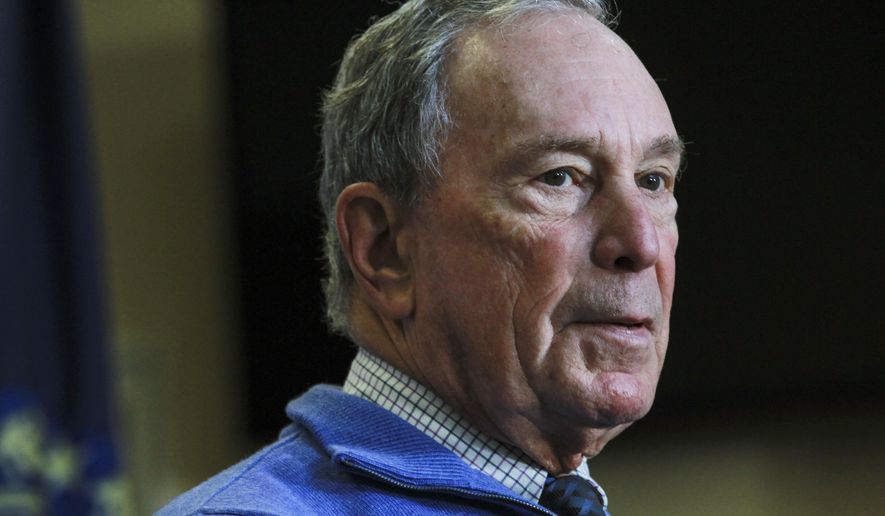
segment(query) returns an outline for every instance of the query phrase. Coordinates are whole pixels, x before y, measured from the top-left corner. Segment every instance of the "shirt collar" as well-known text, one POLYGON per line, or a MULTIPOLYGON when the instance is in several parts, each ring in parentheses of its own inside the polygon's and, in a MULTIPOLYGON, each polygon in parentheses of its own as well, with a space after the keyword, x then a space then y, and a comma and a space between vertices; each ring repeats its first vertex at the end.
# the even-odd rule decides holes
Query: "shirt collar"
MULTIPOLYGON (((457 413, 437 395, 420 383, 381 359, 360 348, 352 364, 343 388, 344 392, 372 401, 401 418, 456 454, 471 467, 493 478, 521 497, 537 502, 541 495, 547 473, 519 449, 497 441, 483 434, 457 413)), ((585 459, 574 473, 596 484, 590 477, 585 459)))

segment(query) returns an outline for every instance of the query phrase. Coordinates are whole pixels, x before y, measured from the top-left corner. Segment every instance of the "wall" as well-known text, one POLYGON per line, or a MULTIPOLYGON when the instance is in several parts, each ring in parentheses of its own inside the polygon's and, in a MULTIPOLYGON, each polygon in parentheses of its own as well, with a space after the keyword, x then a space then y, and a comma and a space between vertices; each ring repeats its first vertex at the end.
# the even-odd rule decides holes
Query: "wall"
POLYGON ((213 1, 111 1, 79 2, 79 10, 88 72, 109 269, 108 274, 121 399, 121 420, 129 469, 133 477, 140 514, 153 510, 183 489, 204 479, 209 473, 235 460, 240 447, 239 378, 235 372, 237 323, 229 226, 230 212, 225 149, 224 85, 213 1))

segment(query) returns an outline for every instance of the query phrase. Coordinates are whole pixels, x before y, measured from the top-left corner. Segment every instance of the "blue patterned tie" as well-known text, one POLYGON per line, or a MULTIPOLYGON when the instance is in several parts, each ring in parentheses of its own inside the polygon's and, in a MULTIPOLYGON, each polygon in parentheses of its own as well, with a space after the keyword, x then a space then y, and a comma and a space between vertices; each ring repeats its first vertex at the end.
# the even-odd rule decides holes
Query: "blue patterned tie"
POLYGON ((550 476, 546 479, 544 488, 539 503, 560 516, 610 516, 605 508, 602 495, 592 483, 576 475, 565 475, 558 477, 550 476))

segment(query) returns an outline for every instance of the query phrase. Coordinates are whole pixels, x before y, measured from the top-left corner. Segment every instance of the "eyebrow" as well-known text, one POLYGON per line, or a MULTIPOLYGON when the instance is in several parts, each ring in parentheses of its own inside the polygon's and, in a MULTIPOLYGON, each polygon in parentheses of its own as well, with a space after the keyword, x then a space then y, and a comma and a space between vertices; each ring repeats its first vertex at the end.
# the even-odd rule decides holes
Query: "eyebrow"
POLYGON ((644 154, 644 158, 648 159, 656 157, 673 157, 677 162, 677 166, 676 170, 677 178, 681 176, 684 169, 685 159, 685 143, 679 136, 666 135, 657 138, 649 145, 644 154))
POLYGON ((541 153, 558 151, 577 152, 588 154, 601 148, 601 139, 595 137, 584 139, 577 139, 565 137, 560 137, 548 135, 543 135, 536 139, 522 142, 520 142, 516 147, 514 154, 516 160, 524 159, 541 153))
MULTIPOLYGON (((568 152, 576 152, 584 154, 591 154, 599 151, 603 144, 602 138, 593 137, 584 139, 580 139, 543 135, 537 139, 518 143, 510 162, 521 162, 533 156, 547 152, 563 151, 568 152)), ((659 157, 666 157, 673 158, 677 163, 677 174, 681 174, 684 165, 685 149, 685 143, 680 137, 673 135, 664 135, 654 139, 643 151, 643 161, 659 157)))

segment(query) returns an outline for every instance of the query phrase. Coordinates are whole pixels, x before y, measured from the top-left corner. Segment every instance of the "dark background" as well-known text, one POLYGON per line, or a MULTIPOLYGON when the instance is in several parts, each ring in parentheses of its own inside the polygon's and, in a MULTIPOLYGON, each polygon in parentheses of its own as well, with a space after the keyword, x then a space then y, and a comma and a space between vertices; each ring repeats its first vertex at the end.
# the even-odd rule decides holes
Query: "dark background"
MULTIPOLYGON (((700 421, 722 421, 885 405, 885 354, 883 332, 883 174, 883 21, 873 0, 842 3, 816 1, 729 5, 710 1, 623 2, 618 33, 633 47, 662 87, 681 135, 690 142, 687 172, 679 186, 681 238, 670 351, 653 413, 632 432, 641 434, 700 421)), ((287 400, 317 382, 341 383, 354 350, 346 341, 328 336, 321 319, 319 219, 315 193, 318 170, 318 109, 321 90, 329 85, 349 38, 395 6, 382 1, 227 1, 226 6, 227 54, 230 75, 231 147, 234 157, 241 290, 250 430, 255 438, 268 441, 286 421, 282 409, 287 400)))

